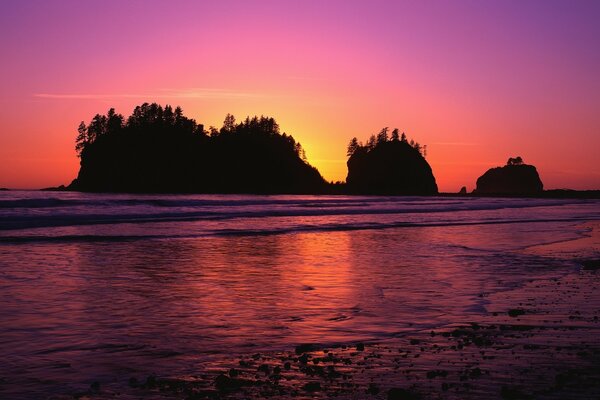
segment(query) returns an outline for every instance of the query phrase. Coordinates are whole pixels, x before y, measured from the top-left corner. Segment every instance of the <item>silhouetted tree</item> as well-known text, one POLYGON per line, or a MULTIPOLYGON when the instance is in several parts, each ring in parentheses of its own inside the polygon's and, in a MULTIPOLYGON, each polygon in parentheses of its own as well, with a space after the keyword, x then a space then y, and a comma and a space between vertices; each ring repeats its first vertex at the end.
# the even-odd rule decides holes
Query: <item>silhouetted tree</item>
POLYGON ((347 149, 347 156, 350 157, 360 146, 356 137, 353 137, 349 143, 347 149))
POLYGON ((523 160, 522 157, 518 156, 514 158, 512 158, 512 157, 508 159, 507 164, 508 165, 521 165, 523 164, 523 160))
POLYGON ((388 132, 389 128, 387 127, 386 127, 379 132, 376 139, 376 143, 378 144, 383 143, 388 141, 388 132))
POLYGON ((370 150, 374 149, 376 145, 377 141, 376 142, 376 137, 375 135, 371 135, 368 140, 366 144, 367 149, 370 150))
POLYGON ((210 126, 209 129, 209 134, 211 138, 213 138, 219 135, 219 130, 217 130, 214 126, 210 126))
POLYGON ((120 114, 115 113, 114 107, 108 110, 107 116, 106 133, 110 134, 114 134, 118 132, 122 129, 123 125, 124 117, 120 114))
POLYGON ((77 154, 78 157, 81 157, 81 153, 82 151, 88 143, 87 128, 83 120, 81 122, 78 128, 78 134, 76 138, 76 145, 75 147, 77 154))
POLYGON ((295 144, 295 152, 302 160, 306 161, 306 155, 305 151, 302 146, 301 143, 297 142, 295 144))
POLYGON ((103 115, 96 114, 89 124, 87 128, 87 138, 88 136, 87 143, 93 143, 99 137, 103 136, 107 131, 107 117, 103 115))
POLYGON ((236 126, 235 125, 235 117, 231 114, 228 113, 225 118, 224 121, 223 126, 221 129, 221 133, 230 133, 234 132, 236 126))
POLYGON ((403 132, 402 132, 400 141, 401 140, 403 142, 407 142, 407 137, 405 133, 403 132))
POLYGON ((304 149, 300 143, 298 141, 296 144, 296 154, 304 161, 306 161, 306 154, 304 149))
POLYGON ((177 106, 175 110, 175 125, 181 125, 182 122, 184 117, 183 116, 183 112, 181 108, 182 107, 177 106))
POLYGON ((399 141, 399 132, 398 128, 395 128, 392 132, 391 136, 391 140, 394 141, 399 141))
POLYGON ((421 145, 417 142, 415 142, 413 147, 422 155, 422 150, 421 145))
POLYGON ((166 105, 164 109, 163 116, 164 121, 167 126, 171 127, 175 125, 175 115, 171 106, 170 105, 166 105))

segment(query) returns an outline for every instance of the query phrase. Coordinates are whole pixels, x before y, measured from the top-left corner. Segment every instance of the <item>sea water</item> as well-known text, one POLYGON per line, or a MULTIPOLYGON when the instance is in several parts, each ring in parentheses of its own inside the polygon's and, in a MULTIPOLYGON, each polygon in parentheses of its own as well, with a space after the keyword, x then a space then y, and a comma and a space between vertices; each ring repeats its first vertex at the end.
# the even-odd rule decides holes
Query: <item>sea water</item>
POLYGON ((302 342, 329 345, 384 340, 418 330, 429 329, 470 320, 474 314, 485 314, 488 294, 508 290, 533 279, 564 274, 578 267, 575 261, 528 253, 522 250, 535 245, 575 239, 586 233, 585 221, 600 220, 600 200, 439 197, 279 196, 223 195, 135 195, 58 192, 0 191, 0 393, 2 398, 35 398, 87 388, 92 381, 125 383, 131 374, 192 375, 228 356, 291 349, 302 342))

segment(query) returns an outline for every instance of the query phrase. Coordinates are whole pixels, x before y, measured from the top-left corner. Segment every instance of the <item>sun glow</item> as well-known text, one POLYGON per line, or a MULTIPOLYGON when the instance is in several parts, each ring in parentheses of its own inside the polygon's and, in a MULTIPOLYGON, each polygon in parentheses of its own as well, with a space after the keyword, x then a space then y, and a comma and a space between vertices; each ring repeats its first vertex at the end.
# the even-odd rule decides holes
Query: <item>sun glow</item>
POLYGON ((362 2, 288 3, 277 2, 200 4, 186 3, 173 7, 157 2, 144 9, 145 19, 138 18, 135 3, 111 2, 109 7, 98 8, 72 1, 28 7, 21 3, 4 4, 0 18, 1 42, 4 56, 0 76, 3 106, 0 115, 0 187, 29 188, 66 184, 77 175, 78 163, 73 147, 78 123, 112 107, 127 116, 136 105, 149 101, 182 106, 185 114, 203 124, 220 126, 227 112, 241 119, 248 115, 272 115, 284 130, 304 145, 308 159, 328 181, 345 180, 346 145, 354 135, 363 141, 387 125, 405 131, 408 136, 428 146, 428 157, 441 191, 457 191, 462 185, 472 189, 477 177, 490 167, 503 164, 508 157, 518 155, 537 166, 546 187, 599 188, 600 170, 595 149, 600 148, 599 79, 600 59, 588 49, 598 47, 599 28, 596 22, 600 7, 593 3, 564 4, 533 10, 533 5, 444 3, 431 7, 419 3, 385 2, 375 6, 362 2), (111 30, 99 22, 111 19, 111 30))

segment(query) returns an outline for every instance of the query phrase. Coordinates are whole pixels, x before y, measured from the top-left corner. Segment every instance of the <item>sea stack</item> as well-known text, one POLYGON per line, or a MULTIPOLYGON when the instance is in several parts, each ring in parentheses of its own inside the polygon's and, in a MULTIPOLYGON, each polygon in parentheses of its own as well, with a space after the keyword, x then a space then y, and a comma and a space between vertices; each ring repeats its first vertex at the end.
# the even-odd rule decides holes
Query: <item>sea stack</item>
POLYGON ((389 195, 434 195, 438 193, 438 187, 430 166, 424 157, 424 150, 416 143, 409 143, 403 135, 400 140, 395 129, 391 140, 387 140, 387 135, 381 133, 375 140, 371 139, 367 145, 359 145, 354 138, 349 146, 348 151, 349 158, 347 162, 348 169, 347 182, 348 192, 356 194, 389 195))
POLYGON ((536 166, 524 164, 521 157, 510 158, 505 166, 492 168, 485 172, 482 176, 477 179, 476 188, 472 193, 482 195, 533 195, 543 193, 543 184, 535 167, 536 166))

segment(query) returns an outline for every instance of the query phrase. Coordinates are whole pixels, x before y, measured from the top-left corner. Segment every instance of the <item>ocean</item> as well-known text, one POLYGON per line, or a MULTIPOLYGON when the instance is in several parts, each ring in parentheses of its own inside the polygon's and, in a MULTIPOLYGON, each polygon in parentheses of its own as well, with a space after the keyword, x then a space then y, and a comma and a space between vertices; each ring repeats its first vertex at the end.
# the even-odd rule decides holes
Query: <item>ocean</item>
POLYGON ((306 342, 326 346, 385 341, 419 331, 426 331, 472 320, 488 312, 489 297, 535 280, 564 276, 580 267, 578 260, 598 256, 596 248, 568 256, 528 251, 541 245, 579 239, 588 233, 586 222, 600 220, 600 200, 421 197, 85 194, 72 192, 0 191, 0 398, 45 398, 49 395, 84 390, 94 381, 118 391, 132 375, 191 376, 234 355, 284 351, 306 342))

